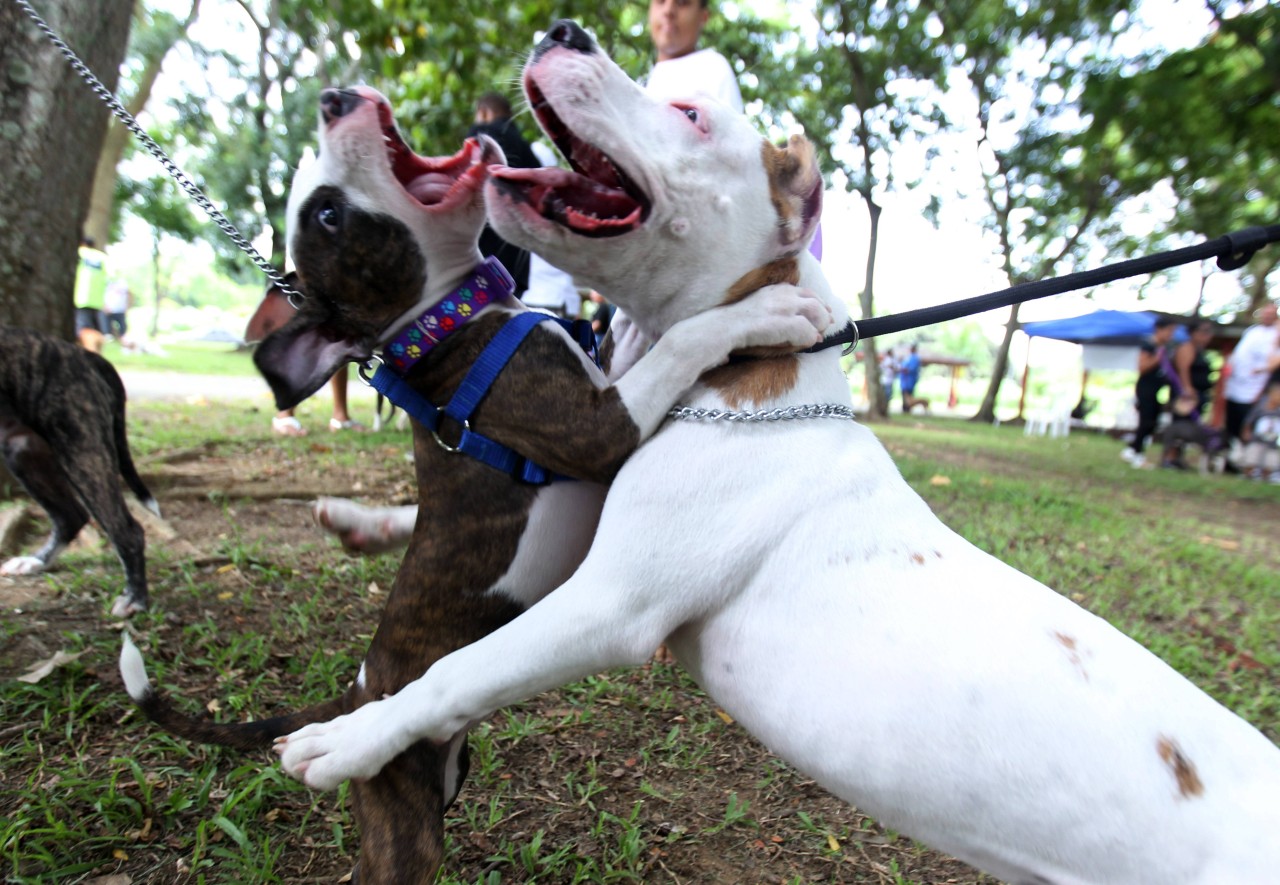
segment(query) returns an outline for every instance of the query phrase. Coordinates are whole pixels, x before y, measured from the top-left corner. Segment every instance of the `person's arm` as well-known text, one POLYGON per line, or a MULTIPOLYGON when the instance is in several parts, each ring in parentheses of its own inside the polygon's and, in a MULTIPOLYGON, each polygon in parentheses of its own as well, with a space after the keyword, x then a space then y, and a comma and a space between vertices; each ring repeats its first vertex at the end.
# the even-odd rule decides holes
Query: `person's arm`
POLYGON ((1190 369, 1196 355, 1195 345, 1188 340, 1178 347, 1174 355, 1174 366, 1181 385, 1182 392, 1189 393, 1195 390, 1191 382, 1190 369))

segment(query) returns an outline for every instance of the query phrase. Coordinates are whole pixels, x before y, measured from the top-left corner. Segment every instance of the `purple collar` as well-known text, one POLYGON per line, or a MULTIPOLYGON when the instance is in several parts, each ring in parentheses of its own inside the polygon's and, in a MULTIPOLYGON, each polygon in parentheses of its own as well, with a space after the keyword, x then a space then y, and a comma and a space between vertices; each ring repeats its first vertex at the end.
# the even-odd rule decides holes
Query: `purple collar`
POLYGON ((390 341, 383 349, 385 363, 399 375, 403 375, 445 338, 494 301, 514 294, 514 280, 496 257, 491 256, 481 263, 458 288, 424 312, 390 341))

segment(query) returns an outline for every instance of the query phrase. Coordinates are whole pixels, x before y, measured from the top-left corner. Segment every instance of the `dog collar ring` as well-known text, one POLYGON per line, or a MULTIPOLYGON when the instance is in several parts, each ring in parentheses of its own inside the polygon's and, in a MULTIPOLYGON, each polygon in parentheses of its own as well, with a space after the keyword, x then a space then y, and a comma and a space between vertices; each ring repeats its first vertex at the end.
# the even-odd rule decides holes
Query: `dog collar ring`
POLYGON ((384 366, 384 360, 378 353, 372 353, 367 359, 357 364, 357 373, 361 381, 367 386, 372 387, 372 377, 378 367, 384 366))
MULTIPOLYGON (((439 435, 437 431, 433 429, 431 432, 436 443, 445 451, 451 453, 457 453, 461 451, 461 443, 457 446, 452 446, 444 442, 439 435)), ((462 421, 464 434, 470 432, 471 428, 469 419, 462 421)))

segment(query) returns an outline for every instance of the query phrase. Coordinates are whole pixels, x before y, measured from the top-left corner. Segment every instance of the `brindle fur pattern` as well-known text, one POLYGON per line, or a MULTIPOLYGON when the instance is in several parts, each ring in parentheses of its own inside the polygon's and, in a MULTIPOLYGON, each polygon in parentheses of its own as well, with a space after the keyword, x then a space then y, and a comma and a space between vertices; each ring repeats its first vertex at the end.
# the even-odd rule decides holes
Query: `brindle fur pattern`
POLYGON ((116 371, 107 360, 74 344, 24 329, 0 327, 0 449, 9 470, 53 522, 51 534, 35 556, 46 567, 64 546, 72 541, 92 516, 110 539, 125 569, 126 585, 122 601, 129 613, 148 607, 144 531, 125 506, 120 479, 149 507, 156 507, 152 496, 136 472, 127 443, 125 419, 125 389, 116 371))

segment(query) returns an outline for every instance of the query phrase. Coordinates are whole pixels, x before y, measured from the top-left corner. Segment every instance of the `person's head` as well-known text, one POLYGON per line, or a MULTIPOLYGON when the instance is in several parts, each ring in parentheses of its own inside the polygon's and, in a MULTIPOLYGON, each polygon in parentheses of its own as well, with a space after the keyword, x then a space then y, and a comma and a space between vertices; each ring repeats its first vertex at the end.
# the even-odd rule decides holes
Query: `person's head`
POLYGON ((1267 303, 1257 310, 1255 314, 1258 323, 1264 326, 1271 326, 1275 324, 1277 320, 1277 306, 1273 303, 1267 303))
POLYGON ((1171 319, 1162 317, 1155 320, 1153 336, 1158 343, 1162 344, 1167 343, 1172 339, 1175 329, 1175 322, 1171 319))
POLYGON ((650 37, 656 49, 658 62, 677 58, 690 54, 696 50, 703 29, 709 18, 708 0, 650 0, 648 20, 650 37))
POLYGON ((474 122, 478 124, 497 122, 510 118, 512 113, 512 109, 509 100, 501 94, 496 92, 488 92, 479 97, 476 103, 474 122))
POLYGON ((1213 339, 1215 332, 1215 327, 1213 323, 1208 321, 1200 321, 1193 325, 1190 332, 1190 339, 1197 350, 1204 350, 1213 339))
POLYGON ((83 234, 80 241, 81 246, 89 248, 95 248, 96 244, 93 238, 83 234))

